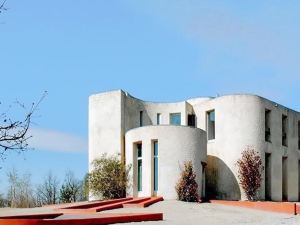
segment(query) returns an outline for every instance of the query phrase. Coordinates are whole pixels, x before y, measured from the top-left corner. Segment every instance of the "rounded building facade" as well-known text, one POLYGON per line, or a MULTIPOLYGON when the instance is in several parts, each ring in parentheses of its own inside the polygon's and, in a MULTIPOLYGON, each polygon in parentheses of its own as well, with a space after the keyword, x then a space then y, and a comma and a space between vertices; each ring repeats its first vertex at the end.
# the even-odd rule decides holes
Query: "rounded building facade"
POLYGON ((193 160, 201 196, 213 199, 222 199, 235 200, 246 199, 238 179, 238 169, 236 163, 241 157, 243 150, 250 146, 254 148, 260 154, 264 168, 259 196, 260 199, 279 201, 300 201, 300 113, 273 102, 257 95, 241 94, 230 95, 213 98, 206 97, 171 103, 161 103, 149 102, 138 99, 121 90, 92 95, 89 100, 89 158, 90 166, 92 161, 103 153, 112 154, 121 153, 121 158, 124 163, 133 165, 132 174, 132 187, 129 193, 136 196, 162 195, 166 198, 175 198, 175 184, 179 177, 180 169, 184 161, 193 160), (205 162, 207 163, 204 182, 203 174, 205 162))
POLYGON ((204 194, 206 155, 206 133, 201 129, 182 126, 162 125, 155 126, 147 126, 134 129, 127 132, 125 137, 126 147, 126 153, 125 157, 127 165, 132 165, 131 173, 132 183, 129 194, 135 197, 150 196, 156 195, 161 196, 167 199, 177 199, 175 188, 185 161, 192 161, 198 185, 198 193, 200 197, 204 194))

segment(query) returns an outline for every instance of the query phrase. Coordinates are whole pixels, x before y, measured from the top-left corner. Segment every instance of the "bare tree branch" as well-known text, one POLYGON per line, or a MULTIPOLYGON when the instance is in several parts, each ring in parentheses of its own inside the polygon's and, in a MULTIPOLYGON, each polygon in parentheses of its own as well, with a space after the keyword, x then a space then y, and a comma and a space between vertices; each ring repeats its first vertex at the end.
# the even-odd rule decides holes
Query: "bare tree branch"
POLYGON ((38 186, 36 192, 38 205, 40 206, 48 204, 55 204, 58 202, 59 194, 59 182, 56 176, 53 175, 51 171, 49 171, 49 172, 45 177, 43 183, 38 186))
POLYGON ((30 126, 32 122, 32 118, 33 114, 37 111, 40 104, 46 96, 48 92, 44 92, 44 93, 37 103, 33 103, 28 111, 27 110, 24 104, 22 104, 18 101, 14 102, 22 108, 27 111, 24 119, 19 121, 15 121, 9 117, 8 112, 10 111, 7 111, 1 114, 0 117, 3 121, 0 125, 0 158, 4 159, 5 153, 10 150, 24 151, 28 149, 28 145, 27 140, 32 137, 27 135, 30 126))
POLYGON ((2 13, 2 12, 7 10, 7 8, 5 6, 6 0, 4 0, 0 5, 0 13, 2 13))

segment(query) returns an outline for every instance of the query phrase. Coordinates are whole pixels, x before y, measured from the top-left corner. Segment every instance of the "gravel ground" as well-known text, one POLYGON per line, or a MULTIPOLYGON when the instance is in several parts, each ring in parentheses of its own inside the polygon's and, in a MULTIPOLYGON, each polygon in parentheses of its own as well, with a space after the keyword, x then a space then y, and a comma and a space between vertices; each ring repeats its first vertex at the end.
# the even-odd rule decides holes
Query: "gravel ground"
MULTIPOLYGON (((194 203, 188 203, 171 200, 166 200, 150 206, 147 208, 125 208, 105 211, 104 213, 108 213, 151 212, 164 212, 164 220, 162 221, 131 223, 123 223, 123 225, 137 225, 141 224, 146 225, 196 225, 239 225, 243 224, 254 225, 258 224, 269 225, 280 225, 284 224, 289 225, 300 225, 300 215, 296 216, 286 214, 278 213, 266 212, 258 210, 236 207, 213 204, 205 203, 200 204, 194 203)), ((26 214, 27 213, 44 213, 53 211, 48 208, 20 209, 0 209, 0 215, 26 214)))
POLYGON ((203 204, 181 202, 173 200, 166 200, 155 204, 147 208, 130 208, 110 210, 105 212, 164 212, 164 221, 132 223, 123 223, 123 225, 129 224, 158 225, 202 225, 239 225, 243 224, 254 225, 260 224, 269 225, 280 225, 284 224, 291 225, 300 225, 300 215, 296 216, 285 214, 268 212, 244 208, 220 205, 216 204, 202 203, 203 204))
POLYGON ((52 212, 58 212, 49 208, 43 207, 39 207, 35 208, 26 208, 22 209, 8 208, 0 208, 0 217, 3 216, 21 215, 32 214, 40 214, 52 212))

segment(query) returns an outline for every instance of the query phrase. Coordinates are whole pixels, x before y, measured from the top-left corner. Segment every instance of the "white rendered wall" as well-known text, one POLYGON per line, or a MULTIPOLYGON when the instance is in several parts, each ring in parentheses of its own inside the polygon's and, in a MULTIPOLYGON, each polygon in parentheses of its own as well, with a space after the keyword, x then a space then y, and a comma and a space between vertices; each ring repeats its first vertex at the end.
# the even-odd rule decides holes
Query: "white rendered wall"
POLYGON ((153 102, 145 101, 135 98, 124 92, 126 97, 125 98, 124 110, 125 114, 125 130, 127 131, 134 128, 139 127, 139 112, 144 110, 144 120, 143 122, 144 126, 151 125, 157 125, 157 113, 161 113, 161 118, 160 125, 170 125, 170 113, 181 113, 181 125, 187 125, 187 118, 188 114, 194 113, 193 108, 190 102, 196 103, 205 102, 210 98, 197 98, 185 101, 170 103, 153 102))
POLYGON ((95 159, 100 156, 104 153, 111 154, 116 154, 121 153, 122 147, 122 91, 113 91, 111 92, 102 93, 90 96, 89 101, 89 165, 95 159))
MULTIPOLYGON (((206 111, 215 110, 215 140, 208 140, 208 160, 207 187, 213 184, 216 198, 223 199, 246 199, 243 191, 239 184, 236 162, 241 156, 241 152, 248 146, 252 146, 260 153, 264 166, 265 160, 265 153, 271 153, 271 198, 275 201, 282 201, 282 156, 288 156, 288 201, 297 201, 299 189, 298 170, 299 156, 300 152, 297 148, 298 141, 297 132, 297 122, 300 118, 299 113, 287 109, 261 97, 252 95, 230 95, 213 99, 199 104, 193 105, 197 118, 199 128, 206 130, 206 111), (289 129, 288 134, 289 146, 284 148, 281 143, 281 117, 283 113, 288 116, 289 129), (265 142, 265 109, 271 109, 271 143, 265 142)), ((260 194, 261 199, 265 199, 265 192, 264 173, 260 194)))
MULTIPOLYGON (((288 201, 299 201, 299 166, 300 152, 298 148, 298 129, 297 125, 300 118, 300 114, 261 97, 252 95, 231 95, 214 98, 197 98, 175 103, 161 103, 147 102, 134 98, 124 91, 119 90, 89 96, 89 163, 104 153, 112 154, 121 153, 124 160, 125 154, 124 140, 126 131, 139 127, 139 113, 143 110, 143 126, 156 125, 157 112, 161 114, 161 125, 167 125, 170 121, 170 113, 181 113, 181 125, 187 125, 187 114, 196 113, 196 123, 198 128, 206 131, 206 111, 215 110, 216 124, 215 131, 216 139, 208 141, 207 147, 209 172, 207 178, 208 186, 213 184, 216 197, 222 199, 239 199, 245 197, 241 188, 238 183, 236 162, 241 156, 241 152, 249 145, 254 147, 261 155, 264 163, 265 153, 271 153, 271 200, 282 201, 282 157, 287 157, 288 174, 287 179, 288 201), (281 139, 281 114, 288 115, 288 147, 282 146, 281 139), (271 110, 270 124, 271 130, 271 143, 265 142, 265 109, 271 110)), ((263 200, 265 196, 265 184, 263 179, 260 196, 263 200)), ((166 134, 168 139, 173 137, 166 134)))
POLYGON ((300 115, 299 113, 284 107, 268 100, 262 99, 263 104, 262 107, 271 110, 271 120, 270 124, 271 130, 271 143, 263 141, 262 147, 267 152, 271 154, 271 194, 272 200, 277 201, 282 201, 282 157, 287 157, 287 183, 288 201, 300 201, 299 196, 300 185, 299 176, 299 170, 298 166, 300 157, 300 150, 298 150, 298 121, 300 121, 300 115), (288 145, 287 147, 282 145, 282 134, 281 130, 282 126, 282 115, 286 115, 288 118, 288 128, 287 133, 288 145))
POLYGON ((150 196, 154 194, 153 179, 154 174, 153 163, 153 141, 158 140, 158 191, 155 195, 162 196, 166 199, 176 199, 177 197, 175 189, 175 186, 180 176, 180 166, 183 167, 184 162, 191 160, 193 164, 196 175, 196 179, 199 186, 199 194, 201 197, 201 191, 202 169, 201 162, 206 162, 206 133, 200 129, 180 126, 171 126, 162 125, 158 126, 149 126, 138 128, 131 130, 126 133, 126 165, 131 164, 133 167, 130 174, 133 181, 129 194, 135 196, 150 196), (137 156, 136 143, 142 143, 142 191, 138 192, 137 189, 137 156))

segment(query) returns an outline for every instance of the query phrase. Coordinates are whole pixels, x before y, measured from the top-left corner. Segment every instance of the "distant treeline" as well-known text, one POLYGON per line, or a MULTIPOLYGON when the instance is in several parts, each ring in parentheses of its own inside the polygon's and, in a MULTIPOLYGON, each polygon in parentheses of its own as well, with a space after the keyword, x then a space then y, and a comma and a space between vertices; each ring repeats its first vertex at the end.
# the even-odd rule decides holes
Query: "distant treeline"
POLYGON ((48 172, 41 183, 35 186, 32 185, 31 180, 31 174, 20 174, 15 169, 7 173, 8 184, 7 193, 0 194, 0 207, 25 208, 34 207, 38 207, 44 205, 48 205, 62 203, 67 203, 80 201, 84 201, 88 199, 88 186, 87 175, 82 179, 77 179, 72 171, 66 172, 64 179, 61 183, 56 176, 51 173, 53 172, 48 172))

